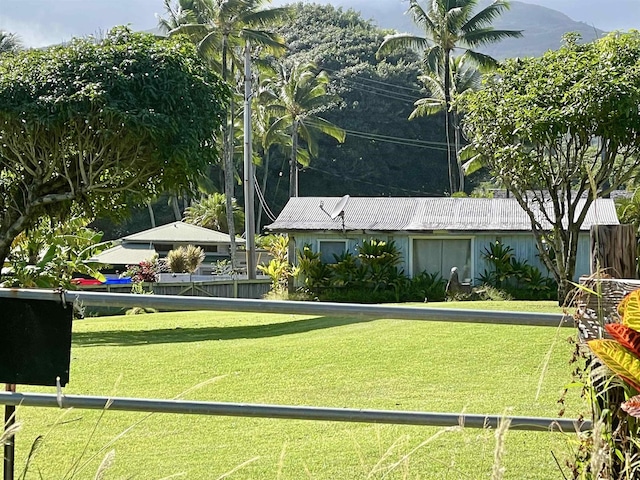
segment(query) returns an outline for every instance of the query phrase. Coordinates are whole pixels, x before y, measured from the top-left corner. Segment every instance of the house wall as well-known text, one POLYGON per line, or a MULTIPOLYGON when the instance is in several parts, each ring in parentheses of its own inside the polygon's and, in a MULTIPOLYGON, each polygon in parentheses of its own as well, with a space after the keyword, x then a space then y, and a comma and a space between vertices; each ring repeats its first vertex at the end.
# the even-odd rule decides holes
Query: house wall
MULTIPOLYGON (((473 283, 477 283, 478 277, 490 266, 482 257, 483 251, 493 242, 499 240, 504 244, 513 248, 515 257, 520 260, 526 260, 531 265, 540 269, 544 274, 548 274, 547 269, 540 260, 533 235, 527 232, 517 233, 510 232, 503 234, 499 233, 439 234, 411 234, 406 233, 386 234, 367 234, 347 233, 296 233, 294 237, 296 242, 296 249, 301 249, 305 244, 309 244, 314 252, 318 252, 319 242, 323 240, 338 241, 345 241, 347 250, 353 254, 357 254, 356 246, 364 240, 374 238, 387 241, 393 240, 402 255, 403 261, 399 266, 409 276, 413 276, 413 239, 471 239, 472 259, 470 277, 473 283)), ((574 281, 578 281, 579 277, 590 273, 590 240, 588 232, 582 232, 579 238, 574 281)))
MULTIPOLYGON (((538 251, 532 234, 524 232, 518 233, 482 235, 477 235, 475 251, 476 279, 484 270, 489 268, 488 264, 482 257, 482 252, 488 247, 489 243, 499 240, 504 244, 513 248, 516 259, 526 259, 529 264, 536 267, 546 274, 549 272, 538 256, 538 251)), ((583 232, 579 235, 576 259, 576 268, 574 279, 577 282, 580 276, 589 275, 590 271, 590 237, 588 232, 583 232)))

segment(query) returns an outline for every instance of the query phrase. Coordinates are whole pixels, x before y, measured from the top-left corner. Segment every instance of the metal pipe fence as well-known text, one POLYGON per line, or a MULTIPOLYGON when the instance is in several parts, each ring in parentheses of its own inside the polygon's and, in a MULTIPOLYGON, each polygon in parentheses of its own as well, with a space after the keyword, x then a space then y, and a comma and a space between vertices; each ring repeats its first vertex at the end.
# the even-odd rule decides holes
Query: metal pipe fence
POLYGON ((497 428, 500 422, 507 419, 511 421, 509 429, 518 430, 577 432, 591 429, 591 421, 536 417, 441 413, 404 411, 295 406, 174 400, 66 395, 0 392, 0 404, 19 406, 66 408, 184 414, 307 420, 392 424, 446 427, 459 425, 469 428, 497 428))
POLYGON ((163 310, 205 310, 284 314, 364 316, 368 317, 407 320, 436 321, 553 327, 574 327, 574 321, 571 315, 548 313, 472 310, 424 307, 413 307, 322 302, 286 301, 198 297, 184 297, 168 295, 143 295, 78 291, 61 291, 28 289, 0 289, 0 298, 15 298, 29 300, 57 300, 76 301, 80 305, 106 307, 139 307, 163 310))
MULTIPOLYGON (((208 415, 348 422, 380 423, 444 427, 461 426, 472 428, 496 428, 502 420, 510 420, 510 429, 519 430, 577 432, 592 429, 591 421, 579 419, 528 417, 405 411, 252 404, 130 398, 116 398, 57 394, 18 393, 8 391, 0 393, 0 402, 8 409, 17 406, 70 408, 208 415)), ((573 316, 561 314, 474 310, 319 302, 278 301, 163 295, 143 295, 97 292, 0 288, 0 298, 58 301, 84 306, 105 307, 139 307, 163 310, 203 310, 306 315, 338 315, 405 320, 438 321, 552 327, 574 327, 573 316)))

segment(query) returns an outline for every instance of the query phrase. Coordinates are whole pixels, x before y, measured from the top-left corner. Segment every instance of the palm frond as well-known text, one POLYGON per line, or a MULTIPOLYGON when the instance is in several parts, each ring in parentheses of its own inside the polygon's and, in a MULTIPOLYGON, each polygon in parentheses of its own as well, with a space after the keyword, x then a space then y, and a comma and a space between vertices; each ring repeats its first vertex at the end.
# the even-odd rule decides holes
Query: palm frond
POLYGON ((291 18, 294 14, 295 10, 289 6, 285 6, 286 7, 271 8, 249 12, 243 16, 242 21, 249 27, 261 27, 261 28, 274 26, 291 18))
POLYGON ((401 33, 397 34, 386 35, 376 54, 376 58, 381 58, 401 48, 408 48, 420 52, 428 48, 430 43, 427 38, 413 35, 406 33, 401 33))
POLYGON ((492 57, 488 55, 478 52, 472 50, 468 50, 462 55, 466 58, 468 58, 483 69, 490 69, 494 68, 498 65, 498 61, 492 57))
POLYGON ((414 23, 424 32, 428 32, 433 31, 436 27, 428 13, 422 8, 416 0, 411 0, 409 8, 407 13, 411 15, 414 23))
POLYGON ((21 38, 16 34, 0 30, 0 54, 4 53, 15 52, 19 51, 23 48, 21 38))
MULTIPOLYGON (((429 48, 425 50, 424 55, 424 59, 423 61, 428 71, 434 72, 436 73, 444 71, 444 57, 445 53, 441 46, 437 44, 435 44, 429 48)), ((443 76, 443 73, 440 73, 439 76, 443 76)))
POLYGON ((414 109, 409 116, 409 121, 419 117, 430 115, 437 113, 443 110, 445 104, 444 99, 433 98, 424 98, 417 100, 414 104, 415 108, 414 109))
POLYGON ((307 122, 310 126, 326 135, 330 136, 338 141, 338 142, 343 143, 346 137, 346 133, 344 129, 328 121, 323 118, 317 116, 312 118, 313 119, 307 122))
POLYGON ((477 29, 484 28, 491 25, 495 19, 499 17, 504 11, 509 9, 510 7, 509 3, 504 1, 498 0, 488 6, 477 13, 466 22, 462 29, 465 33, 471 32, 477 29))
POLYGON ((282 138, 281 136, 282 132, 286 132, 290 129, 292 122, 290 116, 286 115, 281 117, 277 119, 271 124, 264 137, 263 144, 268 145, 277 144, 282 138))
POLYGON ((261 46, 274 55, 280 55, 286 52, 287 48, 284 38, 277 34, 261 30, 256 30, 245 28, 241 31, 240 36, 244 39, 250 41, 252 45, 261 46))
POLYGON ((311 157, 317 158, 319 152, 318 145, 317 136, 316 132, 318 130, 307 123, 301 122, 298 127, 299 137, 306 142, 307 149, 311 157))
POLYGON ((518 38, 522 37, 522 31, 510 30, 496 30, 491 27, 480 29, 478 29, 465 33, 461 40, 471 47, 475 47, 494 43, 507 38, 518 38))
POLYGON ((468 12, 464 8, 460 7, 455 7, 448 10, 445 16, 445 22, 447 31, 449 36, 457 36, 457 32, 461 30, 466 21, 468 17, 468 12))

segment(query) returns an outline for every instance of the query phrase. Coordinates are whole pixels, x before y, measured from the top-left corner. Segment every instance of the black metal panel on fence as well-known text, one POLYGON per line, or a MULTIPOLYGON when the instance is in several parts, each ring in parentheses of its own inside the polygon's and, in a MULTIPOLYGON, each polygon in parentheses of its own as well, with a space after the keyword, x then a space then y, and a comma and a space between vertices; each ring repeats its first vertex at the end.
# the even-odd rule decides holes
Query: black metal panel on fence
POLYGON ((31 300, 0 298, 0 312, 2 312, 0 323, 0 383, 55 386, 59 376, 61 385, 67 385, 69 378, 72 316, 74 307, 61 301, 31 300))

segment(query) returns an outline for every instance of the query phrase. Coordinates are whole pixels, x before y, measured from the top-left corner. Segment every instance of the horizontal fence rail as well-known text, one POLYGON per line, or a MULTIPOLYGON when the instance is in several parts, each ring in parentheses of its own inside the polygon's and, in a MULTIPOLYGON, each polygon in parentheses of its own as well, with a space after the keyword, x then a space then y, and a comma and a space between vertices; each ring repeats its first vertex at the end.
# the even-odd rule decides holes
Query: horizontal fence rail
POLYGON ((28 300, 54 300, 75 301, 82 305, 100 307, 135 307, 152 308, 160 310, 205 310, 284 314, 339 315, 360 316, 409 320, 459 322, 554 327, 574 327, 574 321, 571 315, 504 311, 471 310, 423 307, 409 307, 322 302, 288 301, 193 297, 182 297, 170 295, 144 295, 79 291, 63 291, 28 289, 10 289, 0 288, 0 298, 14 298, 28 300))
POLYGON ((573 433, 592 429, 591 422, 577 419, 560 419, 537 417, 507 416, 421 412, 389 410, 377 410, 255 404, 128 398, 45 394, 0 392, 0 404, 20 406, 68 408, 186 414, 307 420, 395 424, 444 427, 461 426, 468 428, 497 428, 501 421, 510 419, 509 429, 573 433))

